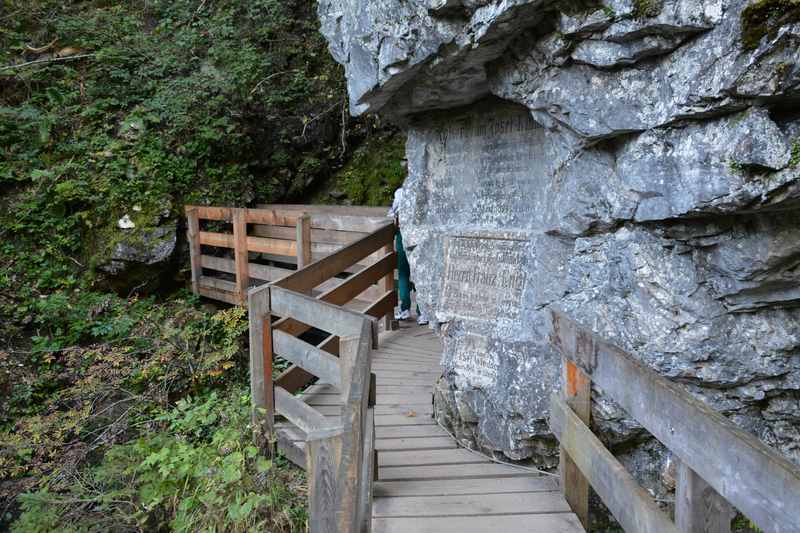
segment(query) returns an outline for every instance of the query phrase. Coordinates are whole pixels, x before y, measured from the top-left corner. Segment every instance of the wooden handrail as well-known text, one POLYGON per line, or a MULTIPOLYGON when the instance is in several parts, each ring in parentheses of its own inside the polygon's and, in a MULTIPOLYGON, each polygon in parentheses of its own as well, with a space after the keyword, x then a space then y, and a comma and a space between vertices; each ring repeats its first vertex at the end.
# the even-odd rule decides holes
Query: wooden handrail
POLYGON ((561 396, 552 398, 550 425, 562 445, 562 487, 569 503, 582 520, 587 521, 588 498, 584 486, 590 484, 625 530, 631 532, 663 531, 704 532, 730 531, 731 505, 739 510, 764 531, 779 533, 800 531, 800 468, 674 383, 652 371, 623 350, 604 340, 558 311, 553 311, 551 342, 563 354, 566 388, 561 396), (680 471, 675 524, 665 519, 654 505, 643 501, 643 494, 624 469, 591 434, 587 409, 593 382, 680 459, 680 471))
MULTIPOLYGON (((391 223, 388 217, 351 215, 345 208, 333 211, 327 208, 320 212, 321 206, 308 206, 314 213, 310 214, 297 206, 288 206, 284 209, 275 208, 259 209, 187 205, 185 209, 187 217, 187 235, 189 243, 192 273, 193 293, 230 303, 244 305, 251 280, 271 282, 289 276, 293 271, 286 264, 296 264, 299 271, 332 255, 347 263, 345 271, 354 272, 378 260, 378 248, 352 262, 340 252, 379 231, 391 223), (211 274, 203 274, 205 269, 236 275, 233 287, 214 282, 211 274), (233 250, 233 259, 219 257, 209 252, 204 253, 204 248, 233 250), (277 262, 276 267, 250 262, 250 253, 258 254, 261 259, 277 262), (229 223, 230 227, 214 228, 205 226, 203 220, 229 223)), ((307 278, 322 275, 326 282, 319 290, 328 290, 336 285, 333 275, 311 270, 306 273, 307 278)), ((302 290, 296 287, 290 287, 299 292, 310 293, 311 289, 302 290)), ((331 261, 321 264, 318 269, 331 264, 331 261)), ((387 280, 383 285, 384 292, 389 285, 387 280)), ((350 250, 360 251, 363 247, 350 250)), ((387 247, 384 252, 392 251, 387 247)))
POLYGON ((276 414, 281 414, 306 434, 306 467, 309 483, 309 522, 312 533, 359 533, 371 519, 371 487, 374 471, 374 380, 370 367, 371 351, 377 337, 379 317, 392 312, 387 303, 397 300, 393 291, 385 292, 361 313, 342 307, 375 284, 393 274, 396 267, 396 254, 388 249, 394 239, 394 225, 386 225, 342 249, 275 282, 250 289, 248 296, 250 313, 251 382, 254 426, 259 444, 267 446, 268 441, 282 443, 280 435, 276 437, 274 419, 276 414), (341 417, 337 420, 327 419, 292 393, 316 377, 338 388, 342 397, 341 417), (387 252, 382 258, 316 297, 309 296, 309 292, 378 250, 387 252), (272 354, 283 356, 295 365, 276 380, 272 379, 272 354), (316 347, 296 337, 313 328, 326 332, 330 335, 316 347))

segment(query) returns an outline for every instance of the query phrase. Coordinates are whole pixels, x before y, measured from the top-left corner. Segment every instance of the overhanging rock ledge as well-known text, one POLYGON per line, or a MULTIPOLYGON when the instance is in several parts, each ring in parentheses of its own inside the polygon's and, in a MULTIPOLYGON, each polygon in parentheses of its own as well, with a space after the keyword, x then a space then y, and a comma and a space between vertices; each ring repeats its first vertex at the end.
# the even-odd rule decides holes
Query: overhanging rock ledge
MULTIPOLYGON (((548 394, 558 386, 560 358, 547 344, 548 308, 554 306, 635 354, 659 373, 686 384, 694 393, 800 464, 800 22, 800 11, 772 16, 768 0, 752 3, 739 0, 608 0, 599 4, 513 0, 319 0, 319 16, 334 57, 345 66, 352 113, 381 112, 407 128, 408 179, 400 219, 422 304, 442 324, 444 377, 436 389, 436 414, 466 445, 515 459, 553 465, 557 454, 546 424, 548 394)), ((632 471, 658 494, 668 490, 667 454, 618 408, 601 397, 593 407, 594 426, 632 471)))

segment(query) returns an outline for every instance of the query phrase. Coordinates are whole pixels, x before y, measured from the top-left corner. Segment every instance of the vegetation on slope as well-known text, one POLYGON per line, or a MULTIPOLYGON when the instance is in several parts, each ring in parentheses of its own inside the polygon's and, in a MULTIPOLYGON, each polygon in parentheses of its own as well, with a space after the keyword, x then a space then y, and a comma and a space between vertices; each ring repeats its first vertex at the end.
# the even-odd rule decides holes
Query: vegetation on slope
POLYGON ((258 202, 301 201, 330 182, 343 191, 340 201, 386 204, 398 179, 402 154, 395 136, 375 123, 347 119, 342 71, 330 58, 316 26, 315 3, 302 0, 133 0, 125 3, 102 0, 10 0, 0 13, 0 399, 0 527, 21 531, 240 530, 267 525, 273 532, 304 529, 302 476, 279 458, 273 463, 250 446, 244 332, 246 319, 240 310, 211 311, 179 289, 185 285, 182 208, 185 203, 248 205, 258 202), (142 279, 107 268, 117 246, 142 244, 155 228, 178 237, 175 251, 142 279), (121 231, 117 222, 128 215, 136 228, 121 231))

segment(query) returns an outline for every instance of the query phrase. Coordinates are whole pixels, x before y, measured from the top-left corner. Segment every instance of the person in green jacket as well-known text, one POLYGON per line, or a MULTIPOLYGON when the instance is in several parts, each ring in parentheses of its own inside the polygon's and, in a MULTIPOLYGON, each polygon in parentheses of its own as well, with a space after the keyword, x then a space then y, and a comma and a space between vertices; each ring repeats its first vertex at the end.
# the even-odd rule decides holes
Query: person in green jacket
MULTIPOLYGON (((397 253, 398 277, 398 290, 400 303, 400 307, 399 311, 395 313, 395 319, 400 320, 409 320, 411 317, 410 313, 411 303, 411 291, 415 289, 411 279, 410 265, 404 248, 403 241, 398 218, 400 202, 402 201, 404 192, 402 187, 395 191, 393 204, 389 212, 389 216, 393 216, 398 229, 395 236, 395 249, 397 253)), ((428 319, 425 313, 420 311, 419 305, 416 306, 417 320, 418 324, 423 325, 428 324, 428 319)))

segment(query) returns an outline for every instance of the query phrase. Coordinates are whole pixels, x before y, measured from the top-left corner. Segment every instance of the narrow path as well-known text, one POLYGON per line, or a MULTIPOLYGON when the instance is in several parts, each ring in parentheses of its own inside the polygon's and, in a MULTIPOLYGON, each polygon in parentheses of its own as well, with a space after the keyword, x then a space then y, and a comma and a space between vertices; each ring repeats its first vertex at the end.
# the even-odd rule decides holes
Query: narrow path
MULTIPOLYGON (((375 447, 378 451, 378 480, 374 485, 372 533, 578 533, 584 531, 575 515, 571 512, 558 487, 554 477, 537 475, 509 466, 498 464, 462 448, 432 419, 432 393, 434 383, 441 374, 440 360, 441 346, 439 339, 428 328, 402 322, 399 331, 381 333, 379 349, 373 352, 372 369, 377 379, 377 394, 375 410, 375 447)), ((307 390, 306 401, 327 416, 337 416, 339 408, 338 392, 329 385, 316 385, 307 390)))
POLYGON ((373 533, 478 533, 499 531, 506 533, 575 533, 583 530, 558 489, 554 478, 534 475, 513 467, 497 464, 457 446, 452 439, 432 418, 432 386, 440 374, 441 343, 429 329, 403 323, 398 331, 385 333, 373 358, 372 368, 377 377, 377 399, 375 415, 376 447, 378 451, 379 473, 374 489, 373 533))

